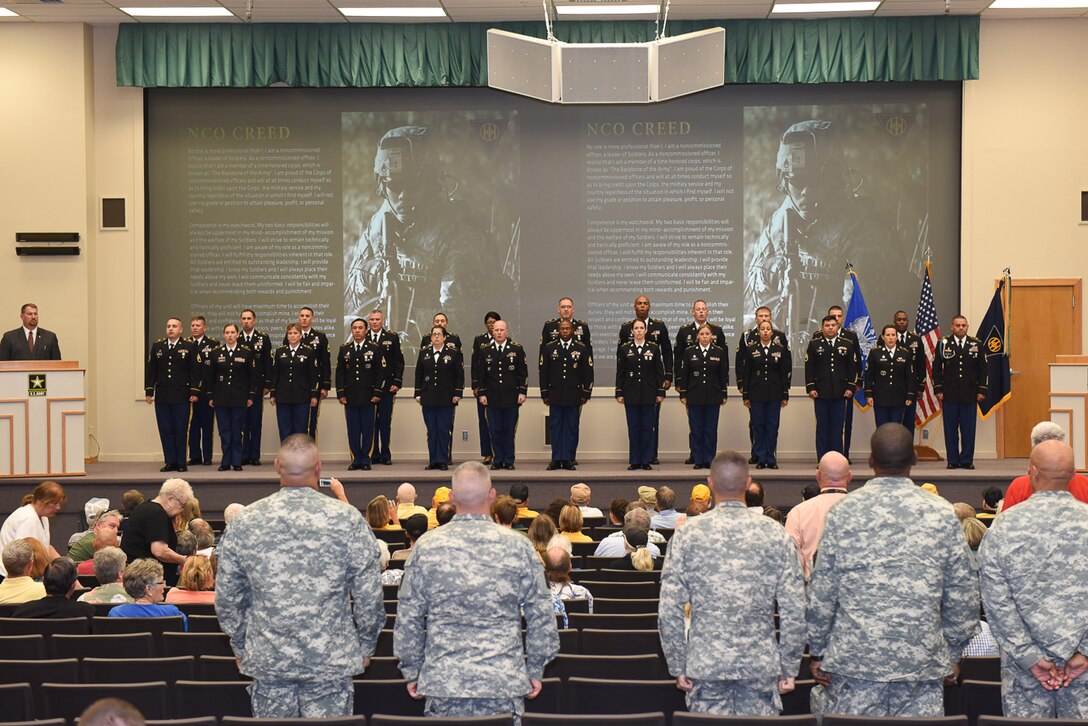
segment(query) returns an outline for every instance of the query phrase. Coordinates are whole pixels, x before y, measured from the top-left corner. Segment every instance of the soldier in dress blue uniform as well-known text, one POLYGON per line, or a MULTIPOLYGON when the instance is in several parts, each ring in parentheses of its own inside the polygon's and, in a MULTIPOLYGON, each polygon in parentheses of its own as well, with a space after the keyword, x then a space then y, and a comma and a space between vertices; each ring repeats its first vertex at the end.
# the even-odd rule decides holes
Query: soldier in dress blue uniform
MULTIPOLYGON (((444 313, 439 312, 434 315, 432 325, 442 327, 446 334, 445 347, 462 352, 463 357, 463 349, 462 342, 459 335, 448 331, 448 318, 444 313)), ((432 343, 430 336, 424 336, 421 340, 420 348, 424 348, 432 343)))
POLYGON ((242 440, 242 465, 260 466, 261 442, 263 423, 263 400, 268 391, 268 380, 271 370, 272 345, 269 336, 255 328, 256 318, 255 313, 251 308, 241 312, 241 329, 239 337, 240 344, 250 349, 254 356, 254 397, 252 406, 246 408, 242 440))
POLYGON ((660 347, 648 339, 646 321, 637 318, 631 324, 631 340, 620 345, 617 354, 617 362, 615 396, 617 401, 625 406, 629 438, 629 470, 644 469, 650 471, 654 453, 653 443, 656 406, 664 399, 666 383, 666 368, 660 347))
POLYGON ((375 309, 368 314, 369 327, 368 338, 383 351, 388 379, 388 385, 376 407, 374 430, 374 440, 370 458, 372 462, 387 465, 392 465, 390 445, 391 419, 396 395, 403 385, 403 375, 405 362, 400 339, 398 335, 384 327, 384 313, 375 309))
POLYGON ((462 397, 465 377, 461 351, 447 344, 446 328, 441 325, 434 325, 431 332, 431 343, 420 350, 415 371, 415 400, 421 404, 424 421, 427 431, 429 462, 426 469, 447 470, 450 461, 455 410, 462 397))
MULTIPOLYGON (((739 371, 742 358, 747 355, 749 346, 760 338, 758 327, 764 321, 772 323, 773 341, 789 351, 789 345, 785 333, 773 328, 772 315, 771 309, 766 306, 760 306, 754 311, 755 325, 742 333, 735 354, 735 367, 739 371)), ((754 420, 750 415, 749 428, 750 440, 753 452, 748 461, 749 465, 761 463, 755 453, 756 447, 756 437, 754 420)), ((777 425, 775 431, 775 442, 777 439, 777 425)), ((738 371, 738 387, 740 383, 740 375, 738 371)))
POLYGON ((911 408, 917 395, 914 356, 913 351, 898 344, 898 333, 895 325, 885 325, 881 333, 882 344, 875 347, 870 351, 865 371, 865 396, 873 405, 876 426, 891 422, 902 423, 904 419, 904 407, 911 408))
POLYGON ((898 339, 898 345, 908 348, 912 354, 916 381, 915 385, 916 397, 904 410, 903 425, 913 431, 915 427, 917 404, 917 396, 922 394, 925 389, 925 384, 927 375, 926 354, 921 338, 916 332, 909 330, 909 315, 904 311, 900 310, 895 313, 893 320, 898 339))
POLYGON ((494 455, 490 431, 487 419, 487 408, 480 402, 478 391, 481 372, 480 368, 484 351, 494 341, 493 332, 494 324, 501 319, 501 315, 495 311, 490 311, 485 314, 485 332, 476 336, 473 341, 470 362, 471 387, 476 401, 481 456, 484 464, 491 464, 494 459, 494 455))
MULTIPOLYGON (((300 342, 312 349, 316 362, 318 381, 318 392, 319 400, 326 398, 331 387, 332 374, 329 341, 325 333, 312 328, 314 316, 313 308, 302 307, 299 312, 299 327, 301 334, 300 342)), ((307 427, 305 431, 311 438, 317 441, 317 428, 319 412, 319 404, 309 408, 307 412, 307 427)), ((282 344, 286 346, 291 344, 285 335, 282 344)))
POLYGON ((557 325, 558 338, 545 344, 540 355, 539 374, 542 400, 549 408, 549 427, 552 450, 552 457, 547 470, 565 469, 573 471, 576 467, 574 461, 580 409, 591 397, 594 378, 592 355, 588 346, 574 339, 574 326, 572 321, 564 320, 557 325))
POLYGON ((272 366, 268 384, 271 404, 276 408, 278 426, 281 441, 294 433, 308 433, 308 421, 312 418, 310 411, 318 406, 320 394, 320 380, 318 356, 314 349, 302 343, 302 330, 298 323, 287 324, 285 339, 287 343, 275 351, 272 358, 272 366))
MULTIPOLYGON (((564 297, 559 300, 556 310, 559 317, 548 320, 542 327, 540 347, 540 352, 543 353, 544 348, 548 343, 559 339, 559 324, 563 321, 571 322, 573 339, 586 347, 588 355, 592 358, 593 352, 590 326, 585 321, 574 318, 575 308, 573 299, 569 297, 564 297)), ((574 440, 569 462, 572 468, 577 464, 577 452, 580 434, 580 427, 581 405, 576 412, 577 419, 574 428, 574 440)))
POLYGON ((688 346, 677 358, 676 382, 681 402, 686 406, 689 424, 689 439, 692 443, 691 456, 695 469, 708 469, 717 452, 717 438, 720 410, 726 403, 728 395, 727 389, 729 382, 729 360, 728 351, 715 343, 715 333, 710 325, 704 324, 698 329, 695 345, 688 346))
MULTIPOLYGON (((855 365, 859 375, 859 385, 863 359, 860 343, 857 332, 843 326, 844 318, 844 312, 841 306, 834 305, 828 308, 828 314, 836 318, 839 330, 839 336, 852 342, 856 360, 855 365)), ((849 460, 850 456, 850 448, 852 437, 852 426, 854 411, 853 403, 849 401, 844 411, 843 449, 841 453, 849 460)), ((813 339, 820 337, 823 329, 812 332, 813 339)))
POLYGON ((988 373, 984 351, 980 339, 968 335, 968 320, 961 315, 952 319, 952 334, 943 338, 938 343, 933 360, 933 376, 934 392, 941 403, 948 468, 974 469, 973 461, 977 410, 977 403, 985 399, 987 393, 988 373))
POLYGON ((246 410, 253 406, 254 398, 260 395, 260 383, 256 374, 256 354, 249 348, 240 343, 238 326, 232 323, 225 326, 223 332, 223 343, 207 353, 197 356, 203 370, 203 390, 215 413, 221 439, 222 459, 219 471, 233 470, 243 471, 242 434, 246 410))
POLYGON ((520 408, 527 398, 527 361, 523 346, 509 339, 507 322, 499 320, 493 325, 494 342, 486 348, 481 356, 479 378, 479 400, 487 409, 487 416, 494 453, 493 469, 515 469, 515 438, 520 408))
MULTIPOLYGON (((635 321, 643 321, 646 326, 646 338, 660 350, 664 367, 663 392, 672 386, 674 366, 672 345, 667 328, 663 322, 649 317, 650 301, 646 295, 638 295, 634 303, 635 319, 622 325, 619 334, 619 346, 633 339, 633 325, 635 321)), ((653 413, 652 450, 649 464, 658 464, 659 424, 661 402, 656 402, 653 413)), ((617 349, 617 360, 620 355, 617 349)))
MULTIPOLYGON (((689 347, 697 344, 697 335, 699 328, 704 325, 709 325, 713 336, 713 344, 724 350, 728 359, 728 347, 723 329, 719 326, 707 322, 709 309, 705 301, 696 299, 692 308, 693 321, 681 326, 678 331, 674 348, 674 380, 678 378, 683 353, 689 347)), ((689 465, 699 463, 694 457, 695 445, 694 434, 689 432, 689 456, 685 463, 689 465)))
POLYGON ((196 401, 199 390, 196 347, 191 343, 181 339, 181 319, 169 318, 166 325, 166 338, 157 340, 150 349, 145 371, 145 399, 149 405, 154 403, 157 424, 164 455, 164 465, 159 471, 186 471, 186 446, 189 420, 191 415, 191 403, 196 401))
POLYGON ((777 469, 776 452, 781 410, 788 405, 792 373, 792 357, 784 336, 775 331, 769 319, 758 322, 757 331, 758 337, 746 345, 743 353, 738 350, 737 363, 737 383, 746 406, 750 413, 750 428, 754 433, 752 456, 760 469, 765 468, 777 469))
POLYGON ((844 453, 843 436, 845 413, 858 386, 858 361, 853 341, 841 335, 836 315, 830 314, 823 318, 821 334, 809 342, 805 357, 806 392, 814 401, 816 420, 816 447, 818 460, 829 451, 844 453))
POLYGON ((381 348, 367 337, 368 322, 358 317, 351 324, 352 339, 340 347, 338 352, 335 379, 337 399, 344 407, 347 426, 349 449, 353 457, 348 470, 371 470, 371 454, 374 438, 375 407, 388 385, 386 360, 381 348))
MULTIPOLYGON (((201 391, 192 406, 192 414, 190 423, 188 440, 189 452, 188 465, 211 465, 213 454, 213 432, 215 417, 206 394, 201 391)), ((194 345, 198 356, 206 357, 210 351, 218 345, 219 341, 206 336, 206 319, 199 315, 191 318, 190 325, 191 336, 185 339, 194 345)))

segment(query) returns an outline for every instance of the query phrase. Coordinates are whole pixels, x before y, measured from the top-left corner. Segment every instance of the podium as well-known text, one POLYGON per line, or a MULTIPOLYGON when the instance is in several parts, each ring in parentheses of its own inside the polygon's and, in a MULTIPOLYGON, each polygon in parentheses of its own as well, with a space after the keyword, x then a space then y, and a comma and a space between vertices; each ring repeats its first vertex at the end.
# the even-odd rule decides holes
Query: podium
POLYGON ((1067 433, 1067 440, 1074 452, 1075 467, 1079 471, 1084 471, 1088 466, 1088 394, 1088 356, 1072 355, 1058 355, 1050 366, 1049 416, 1051 421, 1061 426, 1067 433))
POLYGON ((84 462, 86 405, 84 386, 85 370, 79 367, 78 361, 6 361, 0 362, 0 478, 19 477, 51 477, 86 475, 84 462))

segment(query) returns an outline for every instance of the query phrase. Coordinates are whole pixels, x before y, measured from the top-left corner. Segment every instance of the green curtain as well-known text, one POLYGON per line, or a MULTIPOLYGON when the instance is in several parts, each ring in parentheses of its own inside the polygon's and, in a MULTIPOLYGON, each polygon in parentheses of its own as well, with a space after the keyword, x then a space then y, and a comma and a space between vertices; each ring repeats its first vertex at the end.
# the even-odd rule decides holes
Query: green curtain
MULTIPOLYGON (((145 87, 263 87, 279 82, 298 87, 450 87, 487 85, 486 30, 492 26, 534 37, 545 37, 544 23, 342 24, 121 24, 116 49, 117 85, 145 87)), ((779 20, 673 21, 668 26, 669 36, 718 25, 726 29, 726 83, 810 83, 884 81, 957 81, 978 79, 979 16, 932 17, 779 20)), ((558 22, 553 31, 565 42, 644 42, 654 39, 653 22, 630 21, 614 22, 558 22)))

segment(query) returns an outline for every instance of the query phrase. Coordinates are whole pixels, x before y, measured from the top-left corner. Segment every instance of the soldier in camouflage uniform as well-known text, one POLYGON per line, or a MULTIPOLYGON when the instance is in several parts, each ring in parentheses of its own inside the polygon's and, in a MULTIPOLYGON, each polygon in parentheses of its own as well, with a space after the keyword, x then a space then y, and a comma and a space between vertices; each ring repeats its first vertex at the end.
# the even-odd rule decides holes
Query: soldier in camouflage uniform
POLYGON ((458 512, 449 523, 422 536, 416 544, 401 585, 393 648, 412 698, 426 698, 425 714, 432 717, 473 716, 513 713, 518 720, 524 708, 523 696, 535 697, 540 691, 544 667, 558 652, 558 640, 550 590, 545 581, 542 563, 526 538, 493 522, 488 513, 496 496, 487 469, 477 462, 465 462, 453 472, 451 498, 458 512), (523 649, 521 627, 522 613, 527 626, 523 649))
POLYGON ((671 540, 662 573, 659 618, 662 647, 679 688, 688 692, 688 707, 692 712, 754 716, 777 716, 781 710, 780 694, 792 690, 803 650, 805 635, 803 583, 797 551, 781 526, 769 519, 749 511, 744 502, 744 493, 751 480, 744 456, 729 450, 714 457, 708 481, 719 504, 708 514, 693 518, 671 540), (782 635, 775 643, 774 607, 777 601, 782 635), (691 603, 691 628, 686 632, 684 610, 691 603))
POLYGON ((1088 530, 1088 508, 1069 493, 1069 481, 1075 474, 1073 450, 1064 442, 1049 440, 1036 445, 1031 452, 1029 475, 1034 494, 1026 501, 998 516, 980 547, 982 596, 989 624, 1001 650, 1003 711, 1005 716, 1020 719, 1088 719, 1088 678, 1082 675, 1088 666, 1088 620, 1084 615, 1084 603, 1088 594, 1088 554, 1084 545, 1088 530))
POLYGON ((228 634, 242 672, 255 678, 249 689, 255 718, 321 718, 353 714, 353 676, 365 670, 385 620, 377 543, 358 510, 315 491, 321 463, 315 442, 304 434, 295 434, 283 440, 275 463, 282 489, 252 504, 234 518, 217 548, 218 560, 216 610, 222 630, 228 634), (290 530, 301 534, 296 538, 273 536, 290 530))
POLYGON ((819 685, 812 692, 812 712, 887 717, 936 717, 944 714, 942 680, 956 669, 961 652, 978 627, 979 603, 977 579, 972 575, 962 530, 949 502, 917 488, 909 477, 914 458, 911 432, 897 422, 881 425, 872 436, 870 462, 877 476, 829 510, 810 585, 807 619, 812 673, 819 685))

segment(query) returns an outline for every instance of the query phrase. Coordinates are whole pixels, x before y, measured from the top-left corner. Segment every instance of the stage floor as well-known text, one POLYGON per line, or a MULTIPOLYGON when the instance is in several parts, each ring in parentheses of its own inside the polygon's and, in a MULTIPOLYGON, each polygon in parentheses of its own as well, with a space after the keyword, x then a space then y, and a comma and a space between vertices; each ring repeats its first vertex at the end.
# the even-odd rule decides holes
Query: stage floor
MULTIPOLYGON (((638 485, 671 486, 677 491, 678 507, 685 507, 693 485, 706 482, 707 470, 694 470, 680 460, 667 460, 650 471, 627 471, 625 461, 583 461, 576 471, 546 471, 547 461, 520 461, 515 471, 492 471, 495 489, 503 495, 515 481, 530 485, 530 507, 541 511, 554 497, 567 497, 572 483, 584 482, 592 488, 592 505, 605 510, 613 498, 635 499, 638 485)), ((170 475, 158 472, 160 463, 100 463, 87 465, 87 476, 60 479, 68 494, 68 503, 52 524, 55 540, 76 531, 78 513, 85 501, 95 496, 107 497, 115 507, 126 489, 139 489, 149 498, 155 496, 159 485, 170 475)), ((332 460, 323 464, 322 475, 340 478, 353 505, 363 508, 378 493, 392 498, 403 481, 416 485, 419 503, 428 507, 436 487, 449 484, 453 466, 448 472, 424 470, 425 462, 402 460, 388 466, 376 466, 370 471, 347 471, 347 461, 332 460)), ((181 476, 190 482, 206 516, 219 518, 225 506, 232 502, 249 503, 274 492, 279 481, 269 458, 259 467, 248 467, 242 472, 218 472, 217 465, 191 467, 181 476)), ((916 465, 911 476, 917 483, 934 482, 942 496, 952 502, 965 501, 978 509, 983 489, 995 485, 1004 490, 1012 479, 1027 472, 1027 459, 976 460, 976 470, 947 470, 944 462, 922 462, 916 465)), ((752 477, 764 485, 767 505, 790 507, 801 501, 802 487, 815 480, 816 460, 781 460, 779 470, 751 470, 752 477)), ((41 480, 37 479, 6 479, 0 487, 0 512, 13 512, 22 496, 41 480)), ((873 476, 872 470, 863 461, 854 460, 854 488, 873 476)))

